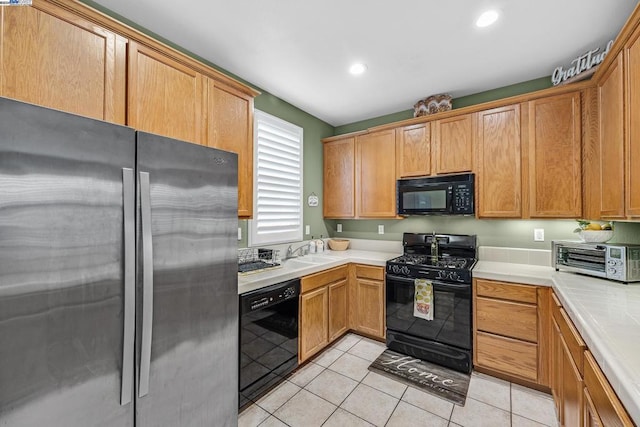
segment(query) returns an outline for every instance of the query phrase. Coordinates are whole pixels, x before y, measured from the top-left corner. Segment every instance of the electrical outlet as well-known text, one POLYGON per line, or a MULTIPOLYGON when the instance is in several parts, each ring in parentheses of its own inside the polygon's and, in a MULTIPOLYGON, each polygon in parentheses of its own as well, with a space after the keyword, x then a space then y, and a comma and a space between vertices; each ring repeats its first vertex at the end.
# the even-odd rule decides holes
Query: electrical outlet
POLYGON ((305 228, 305 234, 308 235, 310 234, 310 225, 306 225, 305 228))
POLYGON ((337 225, 337 232, 340 233, 342 232, 342 225, 343 224, 339 223, 337 225))
POLYGON ((383 233, 384 235, 384 225, 378 225, 378 234, 382 235, 383 233))
POLYGON ((540 241, 540 242, 544 241, 544 229, 540 228, 536 228, 535 230, 534 228, 534 241, 540 241))
POLYGON ((240 227, 238 227, 238 241, 242 240, 242 228, 240 227))

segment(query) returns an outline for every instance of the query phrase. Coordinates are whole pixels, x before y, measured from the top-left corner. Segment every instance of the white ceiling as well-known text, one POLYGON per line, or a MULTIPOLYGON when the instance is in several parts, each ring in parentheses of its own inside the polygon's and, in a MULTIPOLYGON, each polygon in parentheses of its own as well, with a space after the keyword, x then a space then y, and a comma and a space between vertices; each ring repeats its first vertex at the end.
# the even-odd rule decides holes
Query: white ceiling
POLYGON ((573 58, 608 41, 616 35, 638 2, 634 0, 356 0, 327 0, 317 1, 293 0, 194 0, 172 1, 144 0, 96 0, 100 4, 246 80, 266 91, 335 126, 410 109, 416 101, 433 94, 450 93, 454 98, 549 75, 557 65, 568 66, 573 58), (490 7, 500 10, 500 20, 490 28, 478 29, 474 23, 479 14, 490 7), (368 72, 355 78, 346 71, 354 60, 367 63, 368 72))

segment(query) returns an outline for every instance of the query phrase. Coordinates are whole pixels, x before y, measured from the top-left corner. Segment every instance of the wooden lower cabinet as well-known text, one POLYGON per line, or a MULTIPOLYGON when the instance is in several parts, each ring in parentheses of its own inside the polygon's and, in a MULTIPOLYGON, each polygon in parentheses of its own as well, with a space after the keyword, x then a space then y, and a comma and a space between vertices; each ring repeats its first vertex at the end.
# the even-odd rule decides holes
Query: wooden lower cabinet
POLYGON ((550 344, 548 331, 549 327, 549 319, 548 304, 549 288, 474 278, 473 294, 474 314, 474 366, 491 374, 496 374, 516 382, 521 382, 526 385, 549 386, 550 369, 548 353, 550 344))
POLYGON ((342 266, 306 276, 301 279, 301 288, 299 318, 299 343, 298 362, 302 363, 323 349, 331 342, 347 331, 348 295, 348 286, 349 270, 348 266, 342 266))
POLYGON ((611 386, 597 364, 590 351, 587 350, 584 355, 584 392, 586 405, 585 406, 585 425, 598 425, 608 427, 626 427, 634 425, 628 414, 617 397, 611 386))
POLYGON ((385 340, 384 295, 384 267, 355 264, 348 264, 303 277, 301 283, 299 322, 299 363, 303 363, 350 330, 378 340, 385 340))
POLYGON ((552 329, 552 344, 551 353, 552 375, 551 382, 552 394, 556 408, 559 424, 566 427, 578 427, 582 426, 595 427, 630 427, 634 425, 626 411, 589 350, 554 293, 551 299, 552 329))
POLYGON ((381 339, 385 339, 385 310, 384 267, 379 267, 356 264, 353 265, 352 284, 352 293, 353 297, 350 307, 352 323, 352 328, 356 331, 374 338, 381 339))
POLYGON ((313 291, 305 293, 300 296, 299 346, 299 361, 305 360, 325 347, 329 343, 328 334, 328 288, 325 286, 313 291))
POLYGON ((344 334, 348 329, 348 279, 343 279, 328 286, 328 298, 329 302, 328 309, 328 321, 329 325, 328 328, 329 342, 333 341, 344 334))
POLYGON ((565 426, 582 426, 582 413, 583 403, 582 399, 583 389, 583 383, 581 375, 563 339, 563 350, 561 354, 562 358, 562 369, 561 373, 562 377, 562 418, 565 426))

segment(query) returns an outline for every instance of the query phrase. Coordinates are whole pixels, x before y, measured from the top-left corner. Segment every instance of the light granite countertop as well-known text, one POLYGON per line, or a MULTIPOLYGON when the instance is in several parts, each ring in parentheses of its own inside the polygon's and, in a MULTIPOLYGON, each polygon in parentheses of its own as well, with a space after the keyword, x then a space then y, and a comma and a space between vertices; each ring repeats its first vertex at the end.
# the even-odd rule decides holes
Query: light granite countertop
POLYGON ((556 272, 554 268, 544 266, 490 261, 479 261, 474 269, 473 277, 553 287, 556 294, 621 401, 636 424, 640 425, 640 284, 622 284, 610 281, 567 272, 556 272))
POLYGON ((333 251, 329 250, 319 254, 313 254, 283 261, 280 267, 260 272, 244 275, 238 275, 238 294, 240 294, 292 279, 297 278, 342 265, 350 263, 358 263, 384 267, 387 260, 394 258, 402 254, 398 252, 381 252, 350 249, 343 251, 333 251))

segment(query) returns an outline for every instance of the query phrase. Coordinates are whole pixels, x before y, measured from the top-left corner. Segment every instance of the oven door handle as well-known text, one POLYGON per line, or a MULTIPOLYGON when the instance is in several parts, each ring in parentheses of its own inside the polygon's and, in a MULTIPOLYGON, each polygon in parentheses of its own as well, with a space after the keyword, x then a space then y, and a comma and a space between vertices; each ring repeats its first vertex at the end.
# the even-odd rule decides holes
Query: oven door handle
MULTIPOLYGON (((443 288, 448 289, 471 289, 471 284, 467 284, 447 283, 436 280, 431 280, 431 283, 441 289, 443 288)), ((415 279, 400 276, 396 276, 391 274, 386 274, 386 280, 388 284, 390 280, 391 281, 399 282, 407 284, 414 285, 415 279)))

